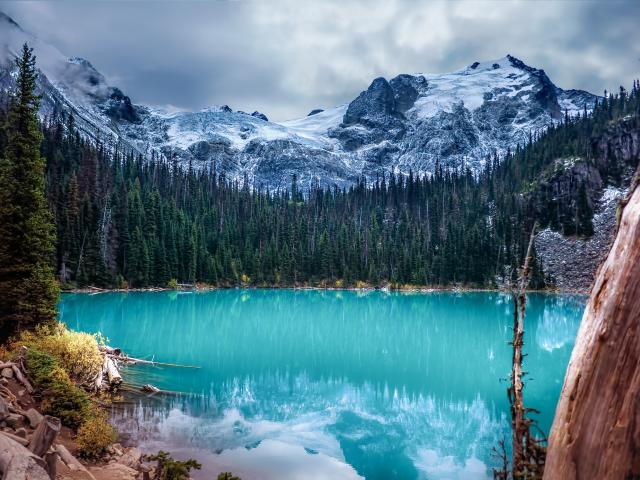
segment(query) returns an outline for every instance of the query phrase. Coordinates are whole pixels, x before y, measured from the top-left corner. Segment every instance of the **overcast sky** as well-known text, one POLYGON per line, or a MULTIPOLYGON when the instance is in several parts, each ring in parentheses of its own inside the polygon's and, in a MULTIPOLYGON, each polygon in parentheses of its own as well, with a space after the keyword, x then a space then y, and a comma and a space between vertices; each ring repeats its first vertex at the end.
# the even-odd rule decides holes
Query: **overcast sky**
POLYGON ((160 1, 64 1, 48 2, 28 1, 0 2, 0 8, 23 27, 69 56, 83 56, 135 102, 193 109, 225 104, 246 111, 260 110, 276 121, 304 116, 313 108, 326 108, 350 101, 377 76, 392 77, 400 73, 435 73, 455 70, 477 61, 497 59, 509 53, 538 68, 543 68, 559 87, 585 89, 597 94, 640 77, 640 0, 610 1, 467 1, 369 0, 358 2, 346 0, 160 1))

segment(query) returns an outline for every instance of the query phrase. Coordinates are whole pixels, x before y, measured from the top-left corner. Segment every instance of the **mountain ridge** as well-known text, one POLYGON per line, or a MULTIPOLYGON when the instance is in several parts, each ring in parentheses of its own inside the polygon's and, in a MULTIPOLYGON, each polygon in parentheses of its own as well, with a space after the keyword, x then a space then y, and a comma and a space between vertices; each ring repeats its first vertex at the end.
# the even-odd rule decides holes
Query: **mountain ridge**
POLYGON ((150 158, 154 154, 197 168, 214 167, 232 178, 270 189, 287 188, 294 173, 303 189, 315 183, 321 186, 348 186, 363 177, 372 180, 385 173, 430 175, 438 163, 447 168, 466 166, 477 172, 489 157, 502 155, 527 141, 530 136, 561 120, 565 112, 571 115, 591 108, 597 96, 580 90, 564 90, 554 85, 544 71, 530 66, 510 55, 491 61, 474 63, 454 72, 443 74, 401 74, 391 79, 377 78, 351 102, 297 119, 281 122, 270 122, 267 116, 257 111, 250 114, 233 110, 226 105, 209 107, 196 111, 173 110, 136 104, 119 88, 109 85, 104 76, 87 60, 77 57, 67 58, 55 48, 42 42, 24 30, 8 16, 1 14, 0 21, 6 24, 0 37, 3 54, 0 60, 0 91, 12 87, 11 56, 24 41, 34 47, 42 74, 38 86, 43 95, 41 114, 44 118, 59 117, 73 112, 78 127, 85 135, 105 143, 123 146, 150 158))

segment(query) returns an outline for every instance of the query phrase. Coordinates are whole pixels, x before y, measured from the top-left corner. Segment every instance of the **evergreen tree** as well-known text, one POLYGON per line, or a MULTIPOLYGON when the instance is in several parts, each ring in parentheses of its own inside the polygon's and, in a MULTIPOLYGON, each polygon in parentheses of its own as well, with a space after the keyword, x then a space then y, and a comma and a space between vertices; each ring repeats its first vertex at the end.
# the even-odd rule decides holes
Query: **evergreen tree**
POLYGON ((45 162, 40 153, 42 137, 37 118, 39 98, 35 93, 37 75, 34 56, 31 49, 25 43, 21 57, 17 60, 18 72, 15 94, 9 106, 6 147, 0 165, 0 336, 4 339, 19 330, 33 328, 39 324, 50 324, 55 320, 58 295, 58 286, 54 276, 52 260, 55 249, 55 231, 45 195, 45 162))

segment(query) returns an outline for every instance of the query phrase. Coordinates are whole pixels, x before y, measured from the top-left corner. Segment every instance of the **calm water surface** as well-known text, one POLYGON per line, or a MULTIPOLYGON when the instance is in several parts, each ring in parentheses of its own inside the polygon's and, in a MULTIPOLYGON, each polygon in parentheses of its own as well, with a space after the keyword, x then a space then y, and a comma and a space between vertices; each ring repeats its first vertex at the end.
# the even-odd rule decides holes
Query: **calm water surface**
MULTIPOLYGON (((222 470, 230 470, 244 478, 287 479, 486 479, 496 464, 490 453, 499 440, 510 436, 506 390, 510 366, 511 306, 508 298, 495 293, 442 293, 410 294, 374 292, 267 290, 230 290, 201 293, 149 292, 63 295, 59 315, 73 329, 103 333, 114 345, 135 356, 202 367, 196 370, 135 366, 124 372, 128 381, 187 393, 181 396, 143 399, 115 414, 121 432, 150 450, 169 449, 178 457, 196 456, 204 465, 195 478, 209 479, 222 470)), ((524 392, 527 404, 540 410, 539 425, 548 432, 584 305, 584 297, 530 294, 525 333, 525 370, 531 373, 524 392)))

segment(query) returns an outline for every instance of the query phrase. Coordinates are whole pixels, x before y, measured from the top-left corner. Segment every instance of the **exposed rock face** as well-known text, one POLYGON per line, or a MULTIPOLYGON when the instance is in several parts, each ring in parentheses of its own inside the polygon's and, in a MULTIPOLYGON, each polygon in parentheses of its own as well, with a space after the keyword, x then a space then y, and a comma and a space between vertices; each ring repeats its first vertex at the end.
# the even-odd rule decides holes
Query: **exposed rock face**
POLYGON ((544 271, 552 276, 556 286, 563 291, 572 291, 587 292, 593 282, 595 271, 602 262, 610 245, 616 221, 615 215, 619 200, 625 195, 623 190, 610 187, 604 191, 600 205, 593 219, 594 235, 590 238, 567 237, 549 228, 544 229, 537 234, 535 240, 536 251, 542 260, 544 271))
POLYGON ((259 119, 263 120, 266 122, 268 122, 269 121, 267 116, 264 114, 258 111, 254 111, 251 115, 252 116, 259 119))
POLYGON ((624 186, 629 184, 629 179, 637 167, 640 157, 640 128, 637 119, 627 119, 610 126, 609 130, 593 141, 592 150, 594 154, 589 159, 573 158, 559 159, 548 178, 543 176, 531 197, 532 214, 541 220, 542 227, 547 227, 536 235, 536 249, 545 271, 551 275, 561 290, 587 291, 591 285, 597 268, 604 258, 612 239, 618 202, 626 193, 624 186), (592 219, 593 235, 588 237, 576 236, 573 219, 575 206, 582 187, 594 214, 592 219))
POLYGON ((544 478, 550 480, 563 479, 567 480, 588 479, 626 480, 640 477, 640 188, 636 187, 624 209, 614 244, 599 271, 580 327, 560 398, 550 436, 544 478))

